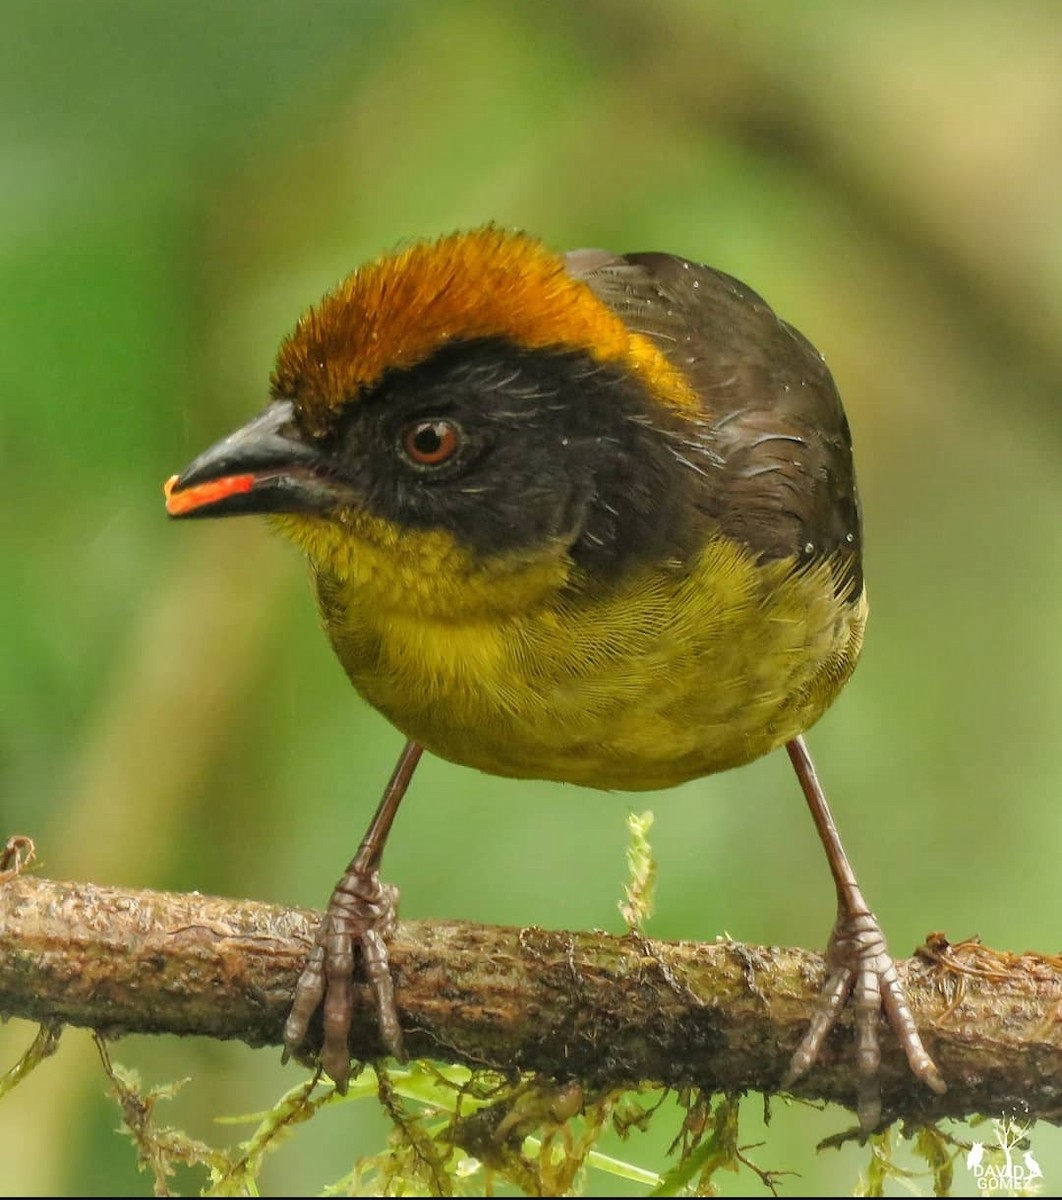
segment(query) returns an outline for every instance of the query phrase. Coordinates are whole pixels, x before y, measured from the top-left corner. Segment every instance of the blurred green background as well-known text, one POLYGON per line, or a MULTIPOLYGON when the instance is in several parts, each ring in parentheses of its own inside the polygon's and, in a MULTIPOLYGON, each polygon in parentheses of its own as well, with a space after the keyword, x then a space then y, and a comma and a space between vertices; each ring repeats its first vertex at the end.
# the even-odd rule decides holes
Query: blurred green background
MULTIPOLYGON (((0 515, 5 561, 0 601, 0 832, 33 834, 47 874, 121 885, 206 891, 321 906, 374 806, 402 739, 352 693, 320 632, 299 556, 256 521, 169 525, 163 514, 161 480, 262 405, 274 348, 304 307, 360 261, 406 240, 493 220, 537 232, 555 245, 674 250, 744 278, 825 352, 847 403, 861 476, 872 614, 864 660, 850 687, 810 738, 852 860, 899 956, 936 928, 1008 949, 1059 950, 1062 651, 1062 420, 1062 6, 1055 3, 748 3, 695 0, 544 2, 4 2, 0 61, 0 515)), ((493 779, 434 760, 422 766, 389 846, 385 874, 403 888, 403 915, 619 931, 627 806, 653 807, 660 880, 653 935, 823 946, 835 909, 827 868, 784 754, 650 798, 493 779)), ((68 1030, 60 1051, 0 1108, 4 1194, 147 1195, 86 1033, 68 1030)), ((211 1140, 239 1137, 212 1117, 261 1109, 300 1077, 270 1050, 137 1037, 113 1050, 150 1083, 193 1077, 160 1116, 211 1140)), ((867 1154, 855 1148, 815 1155, 815 1141, 848 1125, 846 1113, 777 1105, 765 1135, 754 1099, 744 1109, 760 1166, 800 1171, 789 1193, 850 1192, 867 1154)), ((273 1193, 316 1191, 379 1145, 386 1125, 369 1103, 325 1112, 268 1167, 263 1183, 273 1193)), ((1050 1188, 1062 1186, 1062 1135, 1045 1125, 1032 1142, 1050 1188)), ((659 1168, 673 1126, 617 1150, 659 1168)), ((17 1020, 0 1030, 0 1069, 15 1061, 33 1030, 17 1020)), ((762 1193, 745 1173, 720 1182, 730 1195, 762 1193)), ((956 1194, 976 1194, 960 1164, 956 1194)))

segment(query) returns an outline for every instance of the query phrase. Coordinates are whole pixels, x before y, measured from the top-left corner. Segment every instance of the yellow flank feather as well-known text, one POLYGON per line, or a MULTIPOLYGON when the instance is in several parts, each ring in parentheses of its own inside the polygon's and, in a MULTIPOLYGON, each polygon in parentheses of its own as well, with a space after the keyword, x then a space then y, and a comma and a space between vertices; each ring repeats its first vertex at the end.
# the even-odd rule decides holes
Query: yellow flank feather
POLYGON ((414 366, 454 339, 503 338, 526 348, 567 347, 589 352, 598 362, 615 364, 636 376, 657 400, 696 415, 702 404, 688 382, 649 338, 632 330, 583 283, 567 271, 563 258, 532 237, 489 226, 472 232, 416 244, 359 268, 303 316, 293 333, 281 347, 272 380, 276 394, 297 396, 301 423, 309 433, 327 432, 339 409, 377 382, 386 370, 414 366))
POLYGON ((800 567, 790 559, 761 564, 737 541, 715 536, 687 570, 669 564, 647 567, 615 589, 600 589, 574 574, 564 546, 547 547, 527 556, 474 559, 442 531, 398 530, 378 519, 351 511, 342 523, 299 517, 274 518, 307 552, 316 571, 318 598, 328 635, 355 688, 403 732, 442 757, 499 775, 556 779, 600 788, 657 789, 748 762, 802 733, 820 717, 853 672, 861 644, 868 606, 838 599, 829 563, 800 567))

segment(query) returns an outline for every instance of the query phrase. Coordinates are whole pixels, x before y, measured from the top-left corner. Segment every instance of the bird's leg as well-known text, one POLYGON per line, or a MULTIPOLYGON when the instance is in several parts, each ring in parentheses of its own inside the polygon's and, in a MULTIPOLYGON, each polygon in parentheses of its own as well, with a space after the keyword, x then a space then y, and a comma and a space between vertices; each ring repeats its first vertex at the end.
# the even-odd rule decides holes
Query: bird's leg
POLYGON ((802 736, 787 743, 787 751, 803 790, 824 848, 837 890, 839 912, 826 950, 827 978, 806 1035, 793 1056, 781 1087, 788 1088, 815 1063, 826 1037, 851 996, 856 1019, 858 1084, 857 1112, 862 1130, 869 1132, 879 1124, 881 1111, 879 1072, 880 1061, 879 1018, 882 1011, 904 1049, 912 1072, 938 1094, 946 1090, 946 1083, 924 1047, 881 928, 862 893, 841 842, 829 806, 802 736))
POLYGON ((354 1010, 353 976, 355 947, 359 948, 363 970, 375 993, 380 1037, 387 1050, 398 1059, 405 1060, 386 943, 397 927, 398 888, 380 881, 379 869, 386 840, 401 801, 422 754, 421 745, 407 741, 374 816, 358 850, 335 887, 315 939, 314 946, 297 984, 284 1032, 284 1061, 303 1043, 311 1018, 323 999, 323 1036, 321 1064, 340 1092, 345 1094, 350 1074, 349 1034, 354 1010))

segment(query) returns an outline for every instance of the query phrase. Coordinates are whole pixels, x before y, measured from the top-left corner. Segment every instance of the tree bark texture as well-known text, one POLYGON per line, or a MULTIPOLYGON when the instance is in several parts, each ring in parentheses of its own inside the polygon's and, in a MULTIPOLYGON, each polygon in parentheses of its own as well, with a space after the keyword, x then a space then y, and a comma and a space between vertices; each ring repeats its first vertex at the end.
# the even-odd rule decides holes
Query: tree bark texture
MULTIPOLYGON (((664 942, 628 936, 495 927, 455 922, 405 922, 390 945, 399 1009, 410 1055, 576 1080, 590 1089, 651 1083, 675 1087, 694 1085, 711 1092, 774 1091, 803 1032, 824 972, 822 956, 798 949, 752 947, 734 942, 664 942)), ((253 1046, 279 1046, 290 997, 321 914, 199 895, 132 891, 53 881, 24 874, 0 882, 0 1015, 90 1027, 110 1035, 137 1032, 239 1039, 253 1046)), ((915 957, 898 964, 918 1025, 949 1086, 937 1097, 911 1077, 893 1035, 882 1028, 884 1116, 920 1121, 946 1116, 1015 1114, 1027 1119, 1062 1120, 1062 957, 994 952, 972 941, 953 945, 934 933, 915 957)), ((821 1061, 793 1090, 793 1094, 854 1107, 852 1024, 847 1015, 827 1042, 821 1061)), ((380 1054, 368 992, 364 987, 350 1048, 358 1060, 380 1054)))

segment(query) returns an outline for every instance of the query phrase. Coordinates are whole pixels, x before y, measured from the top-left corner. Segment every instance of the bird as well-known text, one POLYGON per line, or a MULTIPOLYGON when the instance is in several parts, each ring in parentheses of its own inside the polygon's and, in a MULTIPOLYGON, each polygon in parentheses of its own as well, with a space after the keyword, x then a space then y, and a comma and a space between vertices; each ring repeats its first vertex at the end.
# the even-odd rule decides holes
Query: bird
POLYGON ((386 945, 396 929, 398 891, 379 874, 393 820, 423 752, 495 775, 625 791, 662 789, 733 768, 785 747, 809 806, 837 889, 838 915, 827 945, 825 983, 781 1084, 787 1090, 812 1066, 846 1003, 855 1010, 857 1111, 864 1130, 880 1122, 880 1026, 883 1013, 917 1078, 938 1093, 947 1085, 922 1042, 882 932, 847 859, 804 737, 849 681, 861 651, 868 609, 862 566, 862 533, 849 427, 835 382, 820 352, 750 287, 720 270, 665 252, 558 251, 529 233, 492 225, 407 244, 357 268, 303 314, 280 346, 264 410, 164 484, 167 513, 179 519, 262 514, 307 557, 323 627, 354 688, 405 736, 405 745, 364 838, 333 891, 284 1026, 285 1058, 300 1048, 319 1007, 323 1022, 322 1065, 341 1091, 349 1080, 354 971, 358 965, 373 988, 382 1044, 399 1058, 405 1054, 386 945))

